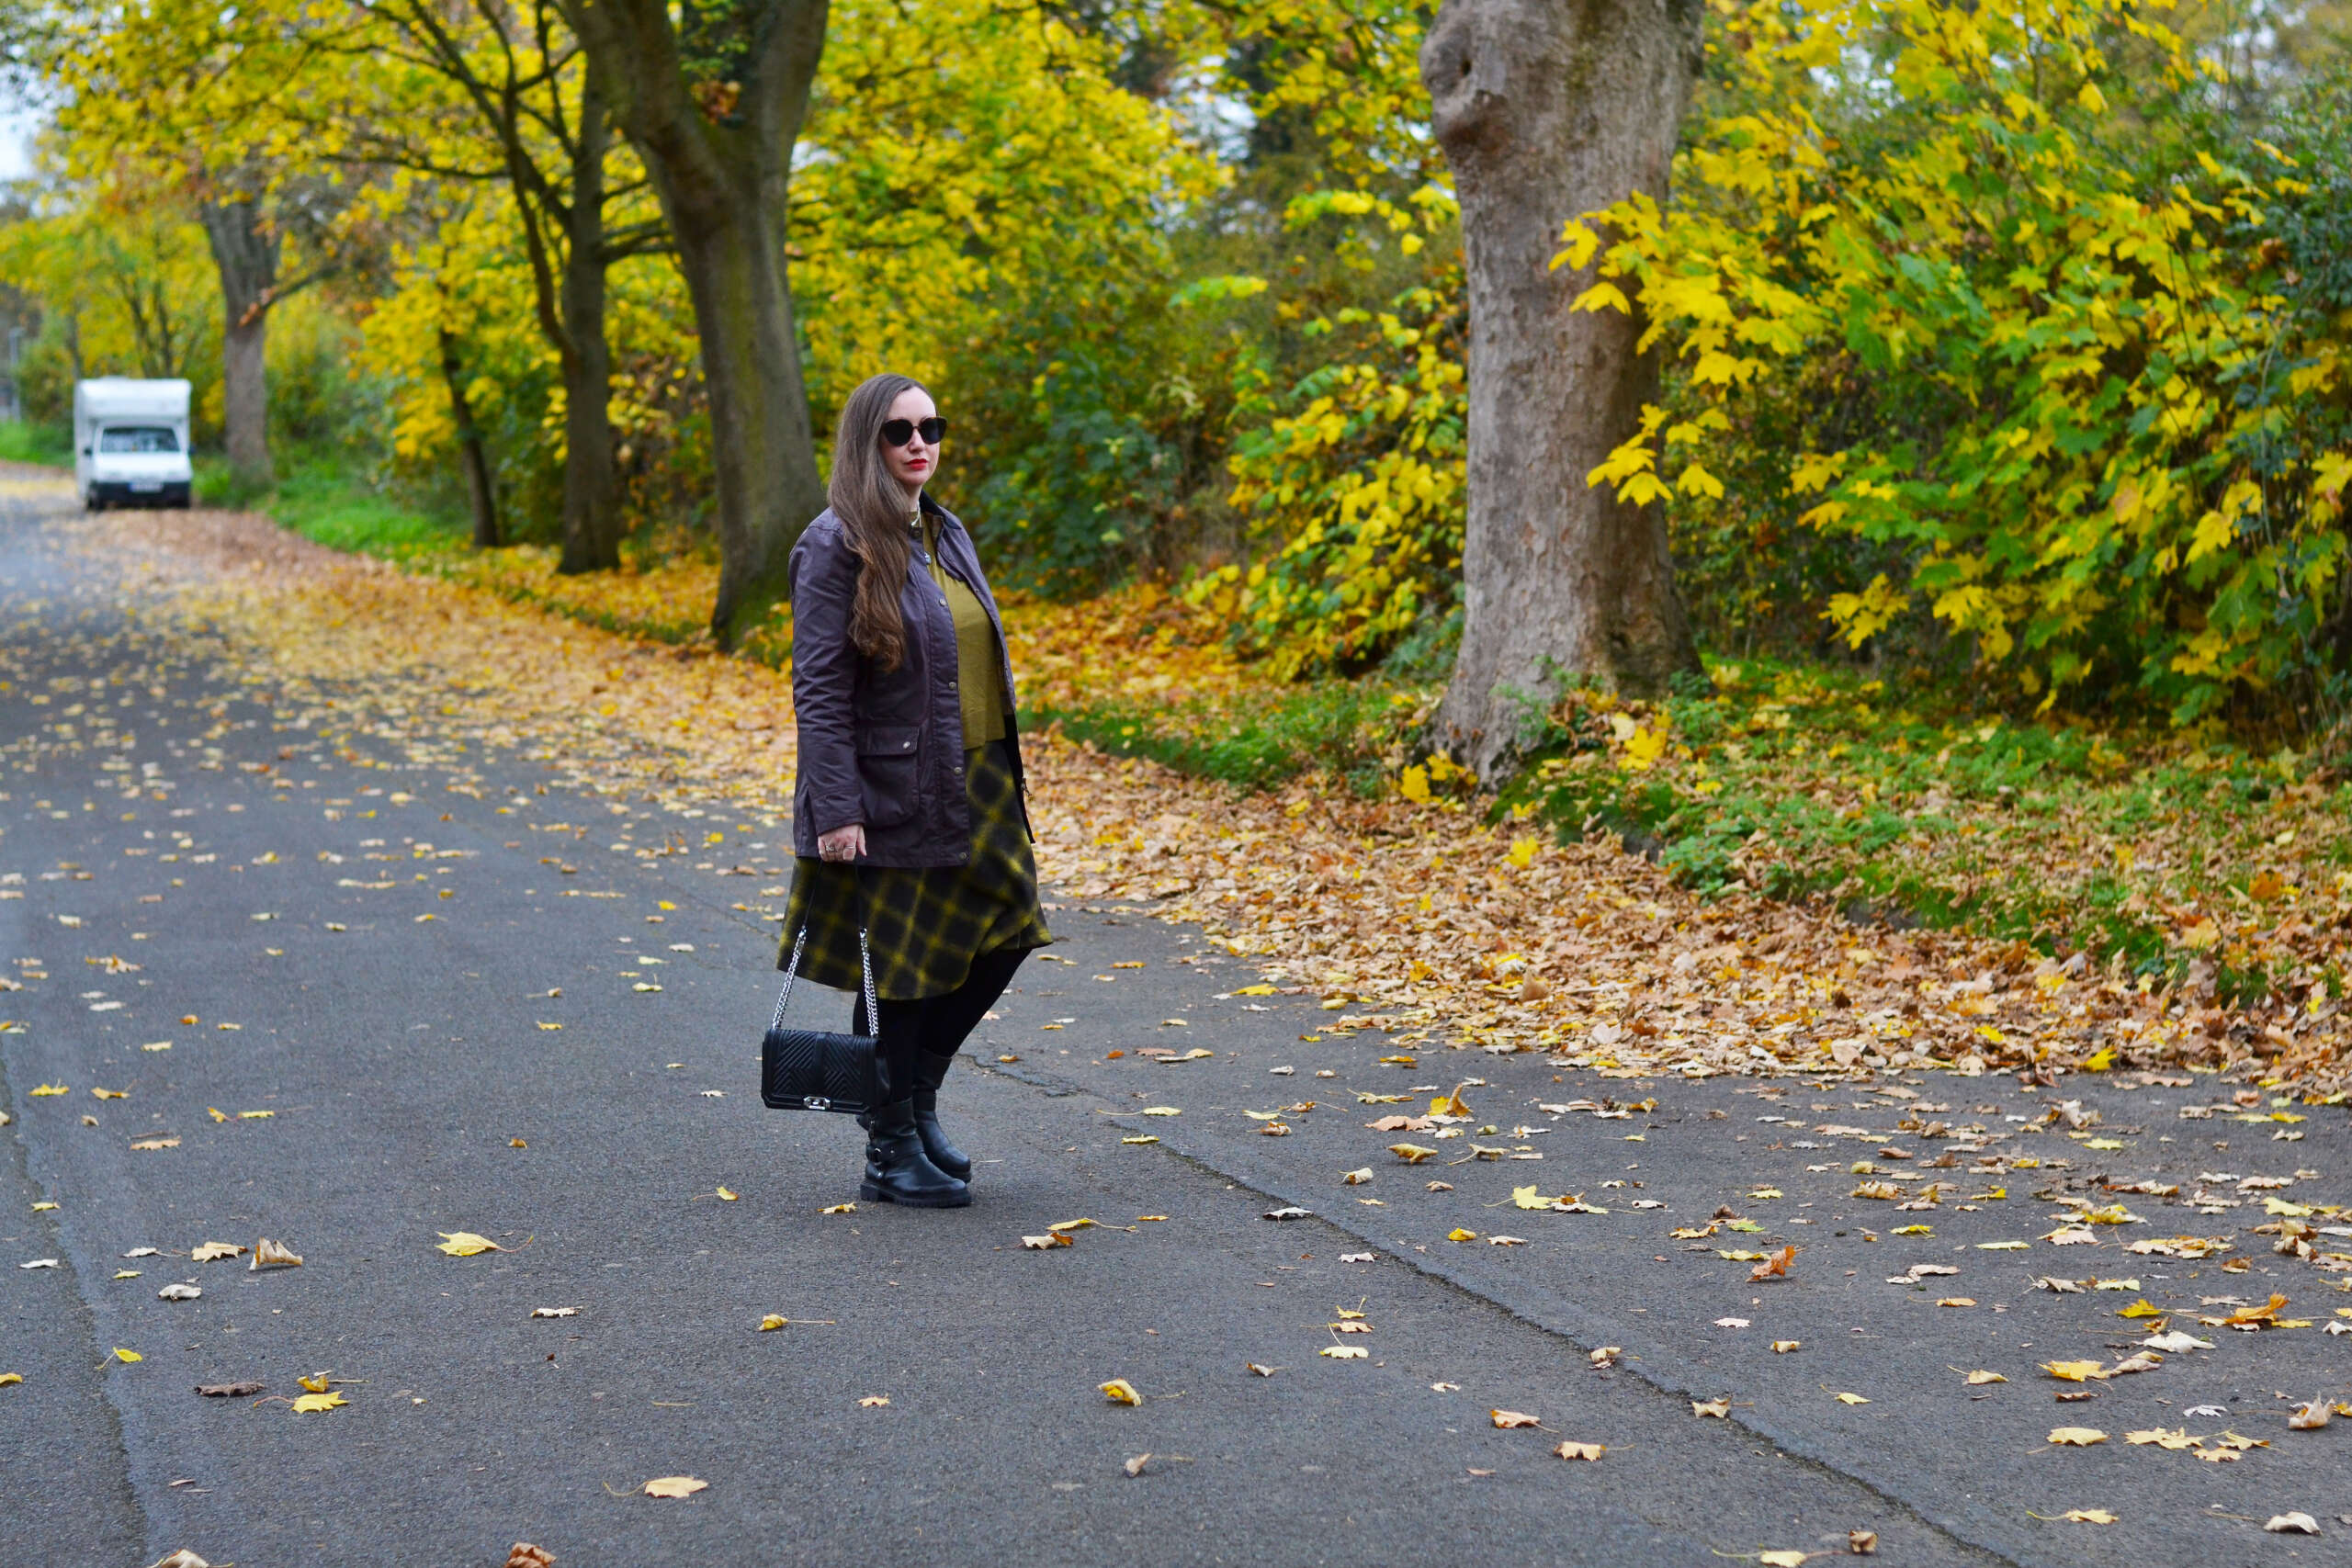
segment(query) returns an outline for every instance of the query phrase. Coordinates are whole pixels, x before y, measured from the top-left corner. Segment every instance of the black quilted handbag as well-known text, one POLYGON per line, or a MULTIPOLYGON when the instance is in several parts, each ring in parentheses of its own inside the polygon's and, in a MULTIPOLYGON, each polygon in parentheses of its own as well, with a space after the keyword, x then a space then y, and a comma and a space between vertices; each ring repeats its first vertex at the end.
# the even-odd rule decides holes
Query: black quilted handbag
MULTIPOLYGON (((785 1028, 784 1020, 807 936, 805 924, 795 941, 774 1019, 763 1040, 762 1094, 767 1107, 862 1114, 877 1103, 879 1088, 876 1035, 785 1028)), ((878 1029, 878 1010, 865 931, 859 932, 867 1028, 878 1029)))

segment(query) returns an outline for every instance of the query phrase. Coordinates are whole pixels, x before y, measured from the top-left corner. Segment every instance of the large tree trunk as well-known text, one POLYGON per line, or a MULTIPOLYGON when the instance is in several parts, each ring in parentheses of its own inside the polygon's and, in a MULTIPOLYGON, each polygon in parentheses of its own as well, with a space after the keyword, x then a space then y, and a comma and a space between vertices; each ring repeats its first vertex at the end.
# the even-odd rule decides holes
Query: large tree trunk
POLYGON ((726 57, 735 80, 692 82, 666 0, 568 0, 567 13, 618 105, 620 123, 648 164, 672 230, 695 309, 711 427, 722 570, 711 627, 724 648, 782 592, 786 557, 800 530, 824 505, 808 412, 786 265, 785 229, 790 162, 822 47, 827 12, 826 0, 741 0, 730 16, 751 46, 726 57))
POLYGON ((608 141, 607 108, 598 80, 592 74, 583 90, 569 191, 569 228, 560 300, 563 330, 562 361, 566 388, 566 439, 560 572, 577 573, 618 568, 621 528, 620 493, 609 414, 611 355, 605 327, 607 263, 604 223, 605 164, 608 141))
POLYGON ((472 543, 476 548, 493 548, 501 544, 501 527, 487 451, 468 398, 456 334, 445 324, 438 328, 440 367, 450 402, 462 468, 467 482, 472 525, 472 543))
POLYGON ((265 230, 256 204, 240 199, 204 203, 200 214, 218 271, 225 310, 223 360, 226 442, 232 476, 243 487, 263 490, 274 482, 274 469, 268 446, 266 366, 266 329, 278 264, 280 243, 276 231, 265 230))
POLYGON ((1640 191, 1663 201, 1679 122, 1702 55, 1702 8, 1696 0, 1446 0, 1421 50, 1420 71, 1433 100, 1433 127, 1453 171, 1461 198, 1469 303, 1467 491, 1463 644, 1437 721, 1445 747, 1489 780, 1510 768, 1531 727, 1567 682, 1589 679, 1633 694, 1654 694, 1698 663, 1657 510, 1622 504, 1586 476, 1634 431, 1659 378, 1655 357, 1635 351, 1643 323, 1614 310, 1570 311, 1590 273, 1551 268, 1565 220, 1640 191))

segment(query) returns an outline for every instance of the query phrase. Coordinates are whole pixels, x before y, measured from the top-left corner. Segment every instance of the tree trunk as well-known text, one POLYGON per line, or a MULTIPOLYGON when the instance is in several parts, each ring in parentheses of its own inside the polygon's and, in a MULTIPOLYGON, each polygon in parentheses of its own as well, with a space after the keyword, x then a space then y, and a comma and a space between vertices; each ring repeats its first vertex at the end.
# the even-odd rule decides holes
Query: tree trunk
POLYGON ((445 325, 438 328, 440 366, 450 401, 463 469, 467 481, 472 525, 472 545, 478 548, 495 548, 501 542, 500 522, 486 450, 467 396, 456 335, 445 325))
POLYGON ((1679 122, 1702 55, 1702 8, 1696 0, 1446 0, 1421 49, 1420 72, 1433 99, 1433 128, 1453 171, 1461 200, 1470 317, 1464 631, 1458 660, 1436 720, 1445 747, 1487 779, 1499 779, 1564 685, 1589 679, 1631 694, 1658 694, 1674 673, 1699 667, 1657 509, 1625 505, 1586 477, 1634 432, 1659 381, 1656 357, 1635 350, 1644 323, 1617 311, 1571 312, 1590 273, 1550 268, 1566 220, 1641 191, 1663 202, 1679 122))
POLYGON ((577 573, 618 568, 621 528, 620 493, 609 414, 611 355, 605 327, 607 261, 604 223, 605 164, 608 141, 607 107, 598 81, 592 73, 583 88, 570 183, 568 242, 560 289, 560 311, 564 332, 562 361, 566 388, 566 441, 560 573, 577 573))
POLYGON ((620 123, 649 167, 673 232, 695 310, 710 420, 722 570, 711 625, 719 645, 731 648, 741 631, 783 592, 786 558, 800 530, 825 504, 813 446, 786 266, 785 229, 791 158, 823 44, 826 0, 742 0, 734 15, 751 46, 726 60, 734 80, 692 82, 666 0, 568 0, 567 14, 618 106, 620 123))
POLYGON ((226 442, 232 476, 242 487, 263 490, 274 483, 274 469, 268 446, 266 366, 266 330, 281 246, 276 231, 265 231, 257 206, 247 199, 205 202, 200 214, 218 271, 225 309, 223 360, 226 442))

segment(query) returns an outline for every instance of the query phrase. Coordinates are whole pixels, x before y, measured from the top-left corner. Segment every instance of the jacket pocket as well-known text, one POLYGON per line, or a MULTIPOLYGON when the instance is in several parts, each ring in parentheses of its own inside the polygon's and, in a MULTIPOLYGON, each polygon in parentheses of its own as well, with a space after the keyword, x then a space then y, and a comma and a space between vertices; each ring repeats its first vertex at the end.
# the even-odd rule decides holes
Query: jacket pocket
POLYGON ((854 741, 865 824, 869 829, 890 828, 911 820, 916 811, 920 726, 878 726, 857 732, 854 741))

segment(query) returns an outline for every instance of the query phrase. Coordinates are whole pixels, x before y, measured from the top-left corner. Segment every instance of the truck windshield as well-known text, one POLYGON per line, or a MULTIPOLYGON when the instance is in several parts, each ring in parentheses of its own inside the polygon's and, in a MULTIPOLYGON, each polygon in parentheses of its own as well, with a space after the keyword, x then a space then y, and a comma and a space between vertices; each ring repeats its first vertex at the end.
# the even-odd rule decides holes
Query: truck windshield
POLYGON ((146 426, 108 427, 100 434, 98 452, 108 454, 173 454, 179 450, 175 431, 168 427, 146 426))

